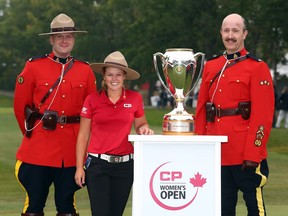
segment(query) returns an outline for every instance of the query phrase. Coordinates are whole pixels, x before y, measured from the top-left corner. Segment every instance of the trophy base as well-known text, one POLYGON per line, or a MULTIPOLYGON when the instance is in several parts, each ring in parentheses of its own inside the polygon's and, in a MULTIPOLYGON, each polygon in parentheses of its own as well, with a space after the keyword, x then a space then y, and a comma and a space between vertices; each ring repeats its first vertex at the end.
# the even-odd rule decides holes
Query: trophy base
POLYGON ((171 116, 169 115, 165 115, 164 118, 162 126, 162 134, 165 135, 196 135, 194 131, 194 123, 195 121, 192 115, 182 116, 184 115, 177 115, 171 116), (189 119, 185 119, 186 116, 189 119), (176 118, 178 117, 179 119, 176 118))
POLYGON ((193 132, 175 132, 169 131, 171 132, 165 131, 164 132, 163 130, 162 135, 176 135, 180 136, 178 135, 184 136, 182 135, 187 135, 191 136, 192 135, 197 135, 193 132))

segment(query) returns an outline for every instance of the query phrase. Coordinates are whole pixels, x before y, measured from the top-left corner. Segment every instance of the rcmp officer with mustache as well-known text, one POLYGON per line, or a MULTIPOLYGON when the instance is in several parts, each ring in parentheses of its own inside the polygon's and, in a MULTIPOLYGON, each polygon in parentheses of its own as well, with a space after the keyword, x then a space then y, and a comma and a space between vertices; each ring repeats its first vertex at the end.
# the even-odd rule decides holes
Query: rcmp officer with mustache
POLYGON ((272 125, 274 109, 274 96, 273 83, 268 66, 262 61, 250 55, 244 46, 244 41, 248 33, 244 18, 237 14, 230 14, 223 21, 220 31, 223 43, 226 49, 224 54, 208 61, 205 66, 197 104, 195 129, 197 134, 210 135, 228 135, 228 142, 221 145, 221 182, 222 216, 235 216, 238 193, 238 189, 242 192, 248 211, 248 215, 252 216, 261 215, 266 215, 262 191, 268 177, 269 172, 267 162, 267 144, 272 125))

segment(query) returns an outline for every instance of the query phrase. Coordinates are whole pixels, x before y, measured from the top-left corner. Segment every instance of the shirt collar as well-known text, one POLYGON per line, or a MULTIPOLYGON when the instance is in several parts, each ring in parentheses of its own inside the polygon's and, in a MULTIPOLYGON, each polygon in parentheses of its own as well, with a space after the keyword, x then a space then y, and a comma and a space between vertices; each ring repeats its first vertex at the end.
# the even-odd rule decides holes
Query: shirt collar
POLYGON ((53 52, 48 55, 55 61, 60 63, 65 64, 68 62, 69 62, 69 60, 73 57, 70 56, 66 58, 63 58, 57 57, 53 52))
POLYGON ((235 53, 229 54, 228 55, 226 50, 223 55, 224 55, 224 56, 227 60, 231 60, 239 58, 241 56, 248 54, 248 53, 244 47, 241 51, 235 53))

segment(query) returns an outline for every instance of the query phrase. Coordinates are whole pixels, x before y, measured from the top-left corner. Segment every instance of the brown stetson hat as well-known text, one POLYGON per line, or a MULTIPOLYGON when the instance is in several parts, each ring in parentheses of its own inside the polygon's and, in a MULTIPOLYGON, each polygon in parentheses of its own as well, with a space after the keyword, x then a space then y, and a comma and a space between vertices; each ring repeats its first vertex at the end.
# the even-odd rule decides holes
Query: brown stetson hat
POLYGON ((65 33, 87 33, 87 31, 77 31, 74 24, 73 20, 68 16, 66 14, 60 13, 62 14, 57 15, 52 21, 50 25, 51 29, 50 32, 46 33, 41 33, 38 35, 49 35, 65 33))
POLYGON ((126 80, 135 80, 139 78, 140 76, 140 74, 136 71, 132 69, 128 68, 128 65, 126 60, 122 53, 118 51, 115 51, 107 56, 104 61, 104 63, 91 63, 90 66, 94 72, 98 73, 103 75, 104 68, 109 67, 115 67, 121 69, 126 72, 125 77, 126 80))

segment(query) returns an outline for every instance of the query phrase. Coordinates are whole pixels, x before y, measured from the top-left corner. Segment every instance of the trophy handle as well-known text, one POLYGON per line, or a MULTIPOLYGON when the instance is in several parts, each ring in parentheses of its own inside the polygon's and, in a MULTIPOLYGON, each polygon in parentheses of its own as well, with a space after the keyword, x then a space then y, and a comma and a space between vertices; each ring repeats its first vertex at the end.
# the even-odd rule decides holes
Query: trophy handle
POLYGON ((172 95, 173 95, 173 94, 168 87, 167 87, 160 74, 160 71, 158 70, 157 57, 160 57, 162 65, 165 65, 165 62, 163 62, 165 58, 164 54, 160 53, 162 52, 158 52, 154 54, 153 55, 153 60, 156 73, 159 79, 159 80, 164 88, 172 95))
POLYGON ((197 63, 199 56, 201 56, 201 64, 198 76, 197 77, 194 82, 196 84, 194 85, 193 85, 191 89, 190 89, 186 95, 189 95, 195 88, 196 87, 199 80, 202 76, 203 70, 204 68, 205 54, 201 52, 196 52, 198 53, 194 54, 194 57, 197 63))

